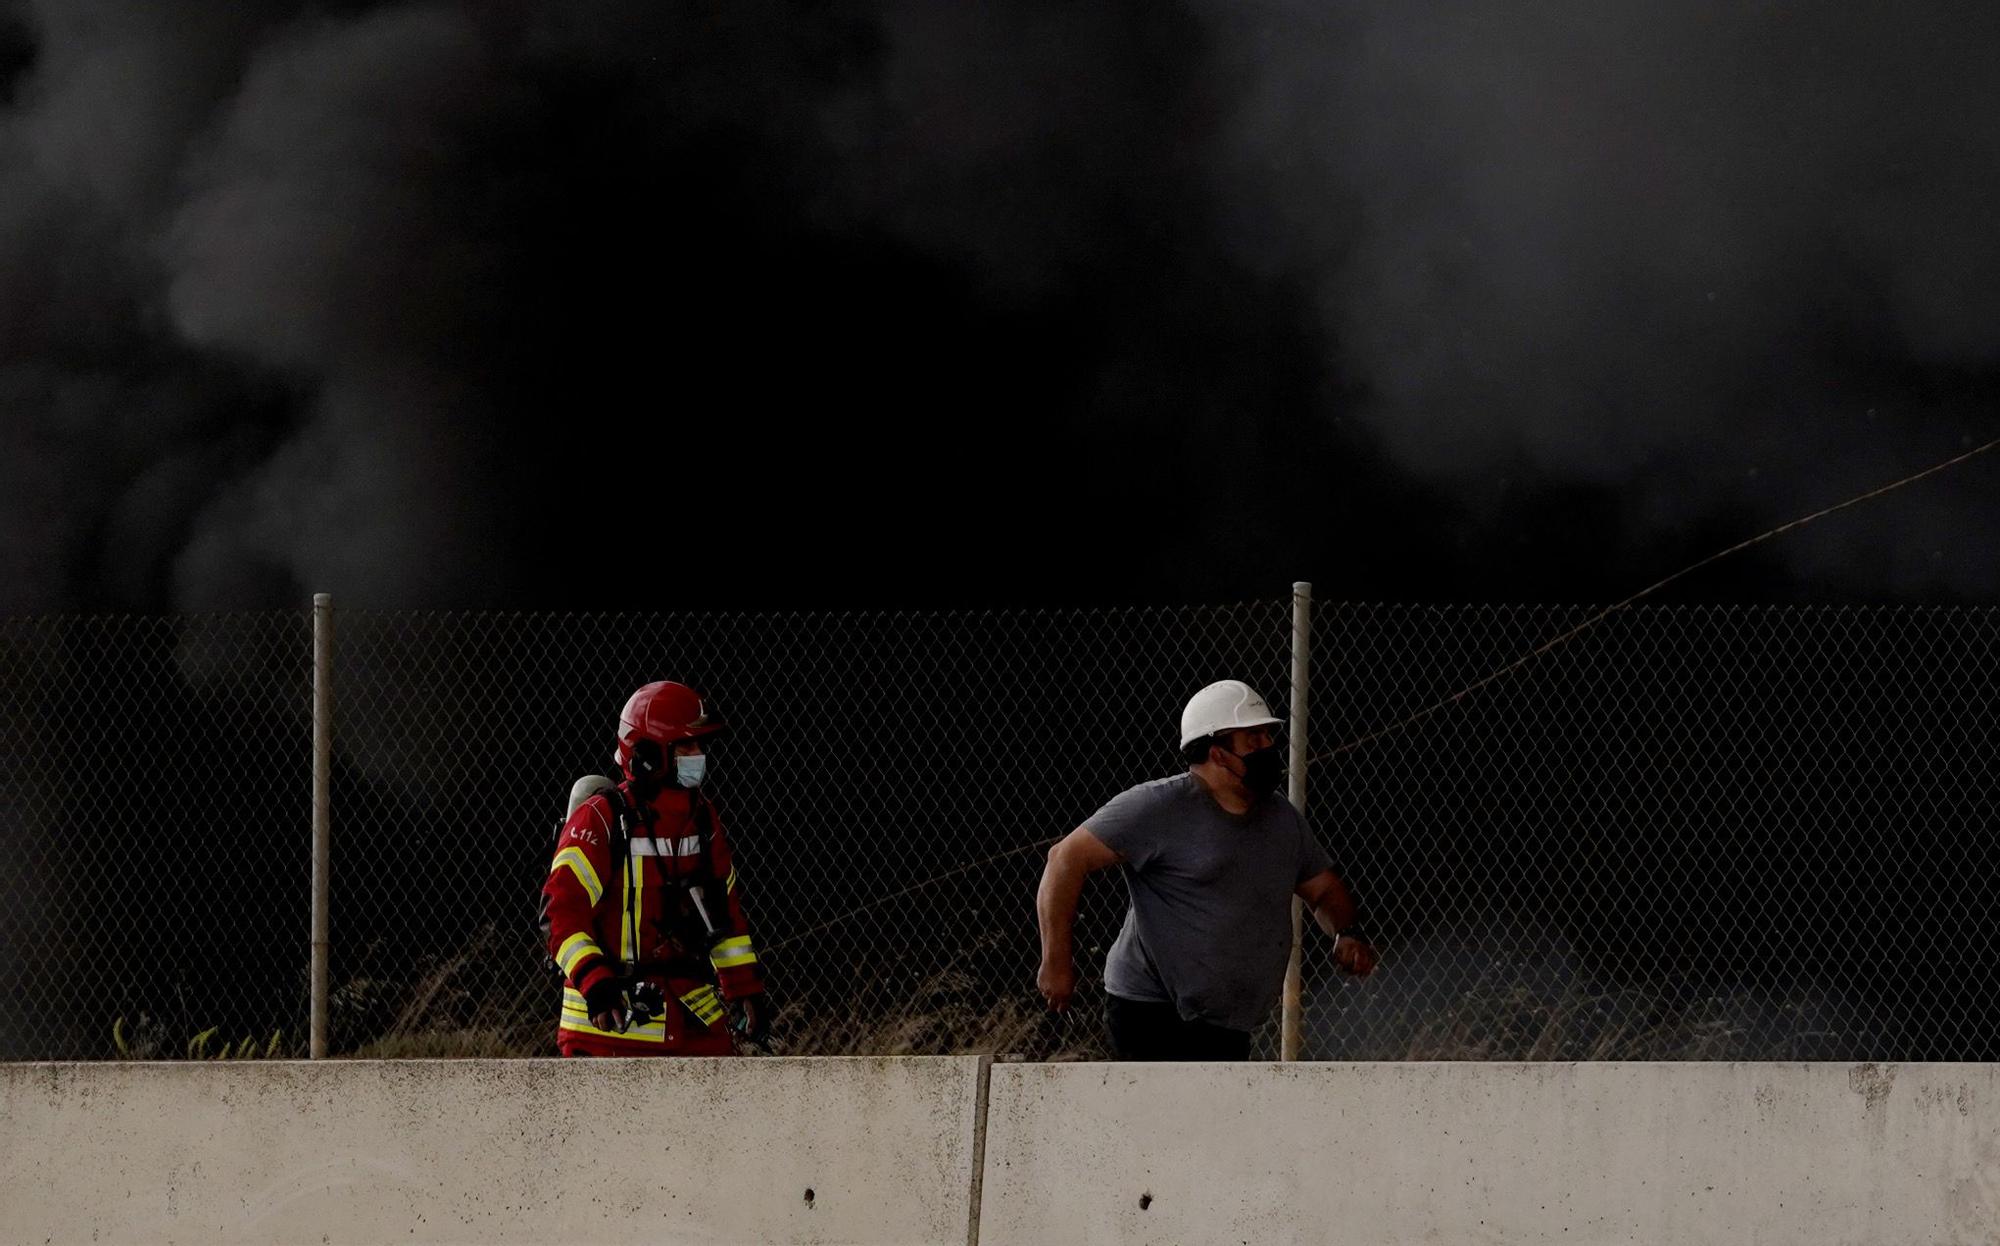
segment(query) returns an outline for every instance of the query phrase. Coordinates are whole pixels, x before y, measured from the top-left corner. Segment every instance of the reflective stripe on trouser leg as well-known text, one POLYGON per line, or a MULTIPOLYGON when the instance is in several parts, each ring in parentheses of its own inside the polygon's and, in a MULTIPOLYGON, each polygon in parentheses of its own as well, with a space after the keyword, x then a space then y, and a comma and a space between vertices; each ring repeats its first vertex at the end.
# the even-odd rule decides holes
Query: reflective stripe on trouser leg
POLYGON ((681 1001, 704 1026, 712 1026, 724 1016, 725 1010, 718 994, 714 987, 704 984, 686 992, 679 997, 681 1001))

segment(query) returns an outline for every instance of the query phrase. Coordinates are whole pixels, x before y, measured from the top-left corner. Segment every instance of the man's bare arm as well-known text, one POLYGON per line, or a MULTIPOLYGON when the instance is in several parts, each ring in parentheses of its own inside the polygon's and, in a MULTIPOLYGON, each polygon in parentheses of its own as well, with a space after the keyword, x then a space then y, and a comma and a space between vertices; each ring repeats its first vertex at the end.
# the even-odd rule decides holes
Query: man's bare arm
POLYGON ((1340 930, 1353 924, 1357 913, 1356 907, 1344 884, 1333 870, 1327 869, 1307 879, 1296 888, 1296 894, 1304 901, 1322 928, 1331 936, 1337 936, 1340 930))
POLYGON ((1037 894, 1036 903, 1042 950, 1038 986, 1053 1011, 1066 1011, 1075 988, 1072 935, 1075 911, 1087 874, 1119 863, 1122 859, 1085 827, 1078 827, 1051 848, 1037 894))
POLYGON ((1350 894, 1338 876, 1330 869, 1311 877, 1297 887, 1296 892, 1312 913, 1316 922, 1334 941, 1334 958, 1343 971, 1364 977, 1374 969, 1376 962, 1375 950, 1364 938, 1344 937, 1341 932, 1353 926, 1357 916, 1357 908, 1350 894))

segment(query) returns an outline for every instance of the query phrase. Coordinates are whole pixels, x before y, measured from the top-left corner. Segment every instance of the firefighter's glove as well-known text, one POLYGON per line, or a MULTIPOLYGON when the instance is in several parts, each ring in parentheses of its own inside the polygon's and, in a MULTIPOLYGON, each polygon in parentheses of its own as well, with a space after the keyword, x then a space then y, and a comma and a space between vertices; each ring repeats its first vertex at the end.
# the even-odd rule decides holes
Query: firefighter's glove
POLYGON ((623 1033, 627 1027, 624 993, 617 981, 606 977, 593 986, 585 995, 585 1004, 594 1027, 608 1032, 623 1033))
POLYGON ((751 995, 740 1001, 741 1015, 737 1031, 753 1045, 762 1046, 767 1044, 771 1021, 769 1004, 762 995, 751 995))

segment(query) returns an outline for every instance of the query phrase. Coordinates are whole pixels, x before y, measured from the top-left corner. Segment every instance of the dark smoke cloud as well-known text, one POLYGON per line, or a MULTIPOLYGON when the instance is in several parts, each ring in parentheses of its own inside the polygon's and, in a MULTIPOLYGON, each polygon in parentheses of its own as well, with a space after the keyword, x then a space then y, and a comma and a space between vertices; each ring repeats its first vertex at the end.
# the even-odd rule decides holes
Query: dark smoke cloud
POLYGON ((478 535, 495 502, 476 486, 482 460, 477 429, 493 412, 474 383, 458 371, 454 336, 479 323, 473 299, 488 287, 486 268, 497 261, 458 203, 472 128, 507 98, 506 82, 476 25, 451 7, 415 7, 304 25, 262 47, 189 172, 188 191, 165 230, 166 305, 182 339, 302 380, 312 391, 296 430, 259 469, 207 504, 175 569, 181 597, 197 598, 223 584, 228 597, 251 596, 257 587, 231 585, 243 568, 280 567, 302 583, 348 584, 384 600, 423 605, 472 601, 501 571, 497 544, 478 535))
MULTIPOLYGON (((0 608, 292 605, 322 587, 362 605, 1176 597, 1264 591, 1303 572, 1353 595, 1594 596, 1984 434, 1995 395, 2000 269, 1987 217, 1997 170, 1995 20, 1978 7, 1512 6, 896 4, 840 14, 759 6, 41 2, 0 18, 0 608), (635 548, 647 572, 617 580, 599 569, 635 548)), ((1719 593, 1981 594, 1994 563, 1976 534, 1990 478, 1970 472, 1705 583, 1719 593)))
MULTIPOLYGON (((1712 4, 1329 6, 1279 2, 1214 7, 1233 80, 1251 84, 1232 113, 1228 159, 1217 170, 1237 216, 1228 234, 1255 264, 1315 274, 1326 344, 1368 396, 1352 407, 1414 471, 1460 483, 1503 470, 1618 487, 1641 527, 1679 527, 1731 502, 1774 520, 1991 436, 2000 348, 2000 243, 1989 209, 2000 189, 2000 28, 1991 6, 1712 4)), ((1795 546, 1812 576, 1894 589, 1912 587, 1941 548, 1956 546, 1949 568, 1983 593, 1994 566, 1978 533, 1992 477, 1972 474, 1926 487, 1927 505, 1825 530, 1795 546)))
POLYGON ((177 162, 212 108, 225 96, 253 24, 237 6, 148 6, 87 2, 26 5, 11 12, 6 95, 12 105, 0 118, 0 484, 0 609, 44 609, 92 604, 159 605, 158 567, 174 555, 173 533, 208 486, 200 477, 255 459, 258 427, 267 410, 241 369, 205 359, 175 339, 157 304, 159 275, 146 253, 154 228, 173 202, 177 162), (134 555, 106 558, 102 551, 106 531, 132 531, 134 555))

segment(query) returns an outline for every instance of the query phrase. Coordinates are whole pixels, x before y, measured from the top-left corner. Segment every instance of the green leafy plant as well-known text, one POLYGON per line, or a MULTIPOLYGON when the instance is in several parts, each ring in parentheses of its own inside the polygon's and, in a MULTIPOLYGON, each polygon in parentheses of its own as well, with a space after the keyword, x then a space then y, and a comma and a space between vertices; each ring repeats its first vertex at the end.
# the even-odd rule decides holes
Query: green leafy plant
MULTIPOLYGON (((237 1040, 217 1039, 221 1026, 210 1026, 191 1036, 182 1047, 184 1058, 192 1060, 275 1059, 286 1055, 283 1028, 274 1028, 266 1040, 249 1034, 237 1040)), ((113 1022, 112 1044, 120 1060, 159 1060, 169 1048, 165 1028, 158 1020, 142 1012, 130 1027, 122 1014, 113 1022)))

